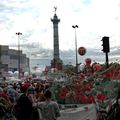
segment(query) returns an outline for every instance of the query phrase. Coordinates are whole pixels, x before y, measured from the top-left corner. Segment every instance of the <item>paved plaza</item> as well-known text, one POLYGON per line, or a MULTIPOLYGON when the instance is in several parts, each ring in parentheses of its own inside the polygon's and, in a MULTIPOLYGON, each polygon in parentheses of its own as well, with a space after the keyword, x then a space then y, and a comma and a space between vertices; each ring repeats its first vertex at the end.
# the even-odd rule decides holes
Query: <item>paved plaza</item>
POLYGON ((64 110, 61 111, 61 117, 58 118, 58 120, 96 120, 96 115, 95 106, 93 105, 86 105, 88 106, 84 107, 71 108, 64 110), (89 109, 84 109, 87 108, 89 109))

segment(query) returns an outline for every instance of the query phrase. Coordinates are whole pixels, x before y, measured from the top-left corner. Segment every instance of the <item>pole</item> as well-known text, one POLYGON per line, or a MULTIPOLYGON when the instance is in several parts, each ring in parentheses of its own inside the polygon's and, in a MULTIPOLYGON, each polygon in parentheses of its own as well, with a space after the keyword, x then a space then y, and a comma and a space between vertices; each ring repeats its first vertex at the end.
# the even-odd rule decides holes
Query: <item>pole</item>
POLYGON ((20 80, 20 35, 22 35, 22 33, 18 32, 15 34, 18 35, 18 77, 20 80))
POLYGON ((108 69, 109 65, 108 54, 108 52, 106 52, 106 66, 108 69))
POLYGON ((76 28, 78 28, 78 25, 73 25, 75 26, 71 26, 75 29, 75 46, 76 58, 76 74, 78 74, 78 62, 77 49, 77 37, 76 32, 76 28))

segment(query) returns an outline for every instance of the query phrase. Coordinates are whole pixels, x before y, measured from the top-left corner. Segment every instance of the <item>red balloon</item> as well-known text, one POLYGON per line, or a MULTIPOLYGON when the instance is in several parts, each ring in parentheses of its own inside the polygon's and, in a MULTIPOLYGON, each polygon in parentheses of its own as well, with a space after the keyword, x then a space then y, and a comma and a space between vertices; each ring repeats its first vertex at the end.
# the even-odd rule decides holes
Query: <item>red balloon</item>
POLYGON ((86 51, 85 47, 81 47, 78 49, 78 53, 82 56, 85 55, 86 51))
POLYGON ((90 65, 91 63, 91 58, 87 58, 85 61, 87 65, 90 65))
POLYGON ((97 72, 101 70, 101 66, 98 62, 97 64, 94 64, 93 68, 94 72, 97 72))

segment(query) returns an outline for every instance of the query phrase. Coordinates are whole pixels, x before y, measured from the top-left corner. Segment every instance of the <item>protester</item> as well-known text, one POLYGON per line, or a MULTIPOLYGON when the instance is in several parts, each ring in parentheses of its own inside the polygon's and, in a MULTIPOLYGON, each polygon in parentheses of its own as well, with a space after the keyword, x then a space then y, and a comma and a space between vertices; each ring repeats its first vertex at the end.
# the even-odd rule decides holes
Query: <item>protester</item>
POLYGON ((16 98, 18 94, 16 90, 15 90, 12 85, 13 84, 7 86, 7 93, 11 102, 14 103, 16 102, 16 98))
POLYGON ((36 89, 35 88, 36 94, 35 92, 36 101, 38 102, 45 101, 45 97, 43 91, 44 90, 36 89))
POLYGON ((33 86, 29 86, 27 90, 27 95, 30 100, 32 103, 36 102, 35 91, 34 87, 33 86))
POLYGON ((33 111, 32 107, 32 103, 30 99, 28 97, 26 93, 27 92, 27 88, 28 87, 24 86, 21 88, 21 92, 22 92, 19 96, 15 106, 14 107, 14 114, 16 118, 16 120, 32 120, 32 111, 33 113, 32 109, 33 111))
POLYGON ((37 102, 44 101, 45 101, 45 98, 43 93, 45 88, 44 89, 44 85, 41 83, 37 83, 35 89, 35 94, 37 102))
POLYGON ((45 101, 41 102, 40 101, 37 105, 37 108, 40 110, 42 118, 40 119, 45 120, 57 120, 57 117, 61 116, 60 115, 60 110, 58 104, 56 102, 51 100, 52 94, 50 90, 46 90, 44 94, 44 95, 46 99, 45 101))
POLYGON ((2 119, 6 119, 5 120, 9 118, 9 119, 13 117, 12 114, 11 109, 12 111, 12 104, 9 98, 2 88, 0 86, 0 120, 2 119))

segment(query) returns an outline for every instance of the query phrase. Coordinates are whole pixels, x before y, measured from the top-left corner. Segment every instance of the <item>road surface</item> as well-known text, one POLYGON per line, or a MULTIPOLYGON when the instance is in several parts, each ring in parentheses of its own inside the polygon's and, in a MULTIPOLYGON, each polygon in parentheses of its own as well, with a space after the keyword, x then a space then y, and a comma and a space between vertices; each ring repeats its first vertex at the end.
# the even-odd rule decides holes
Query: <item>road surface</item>
POLYGON ((84 107, 70 108, 66 110, 62 110, 61 113, 61 117, 58 118, 58 120, 96 120, 96 114, 95 107, 92 103, 92 105, 87 105, 88 110, 84 109, 86 108, 84 107))

